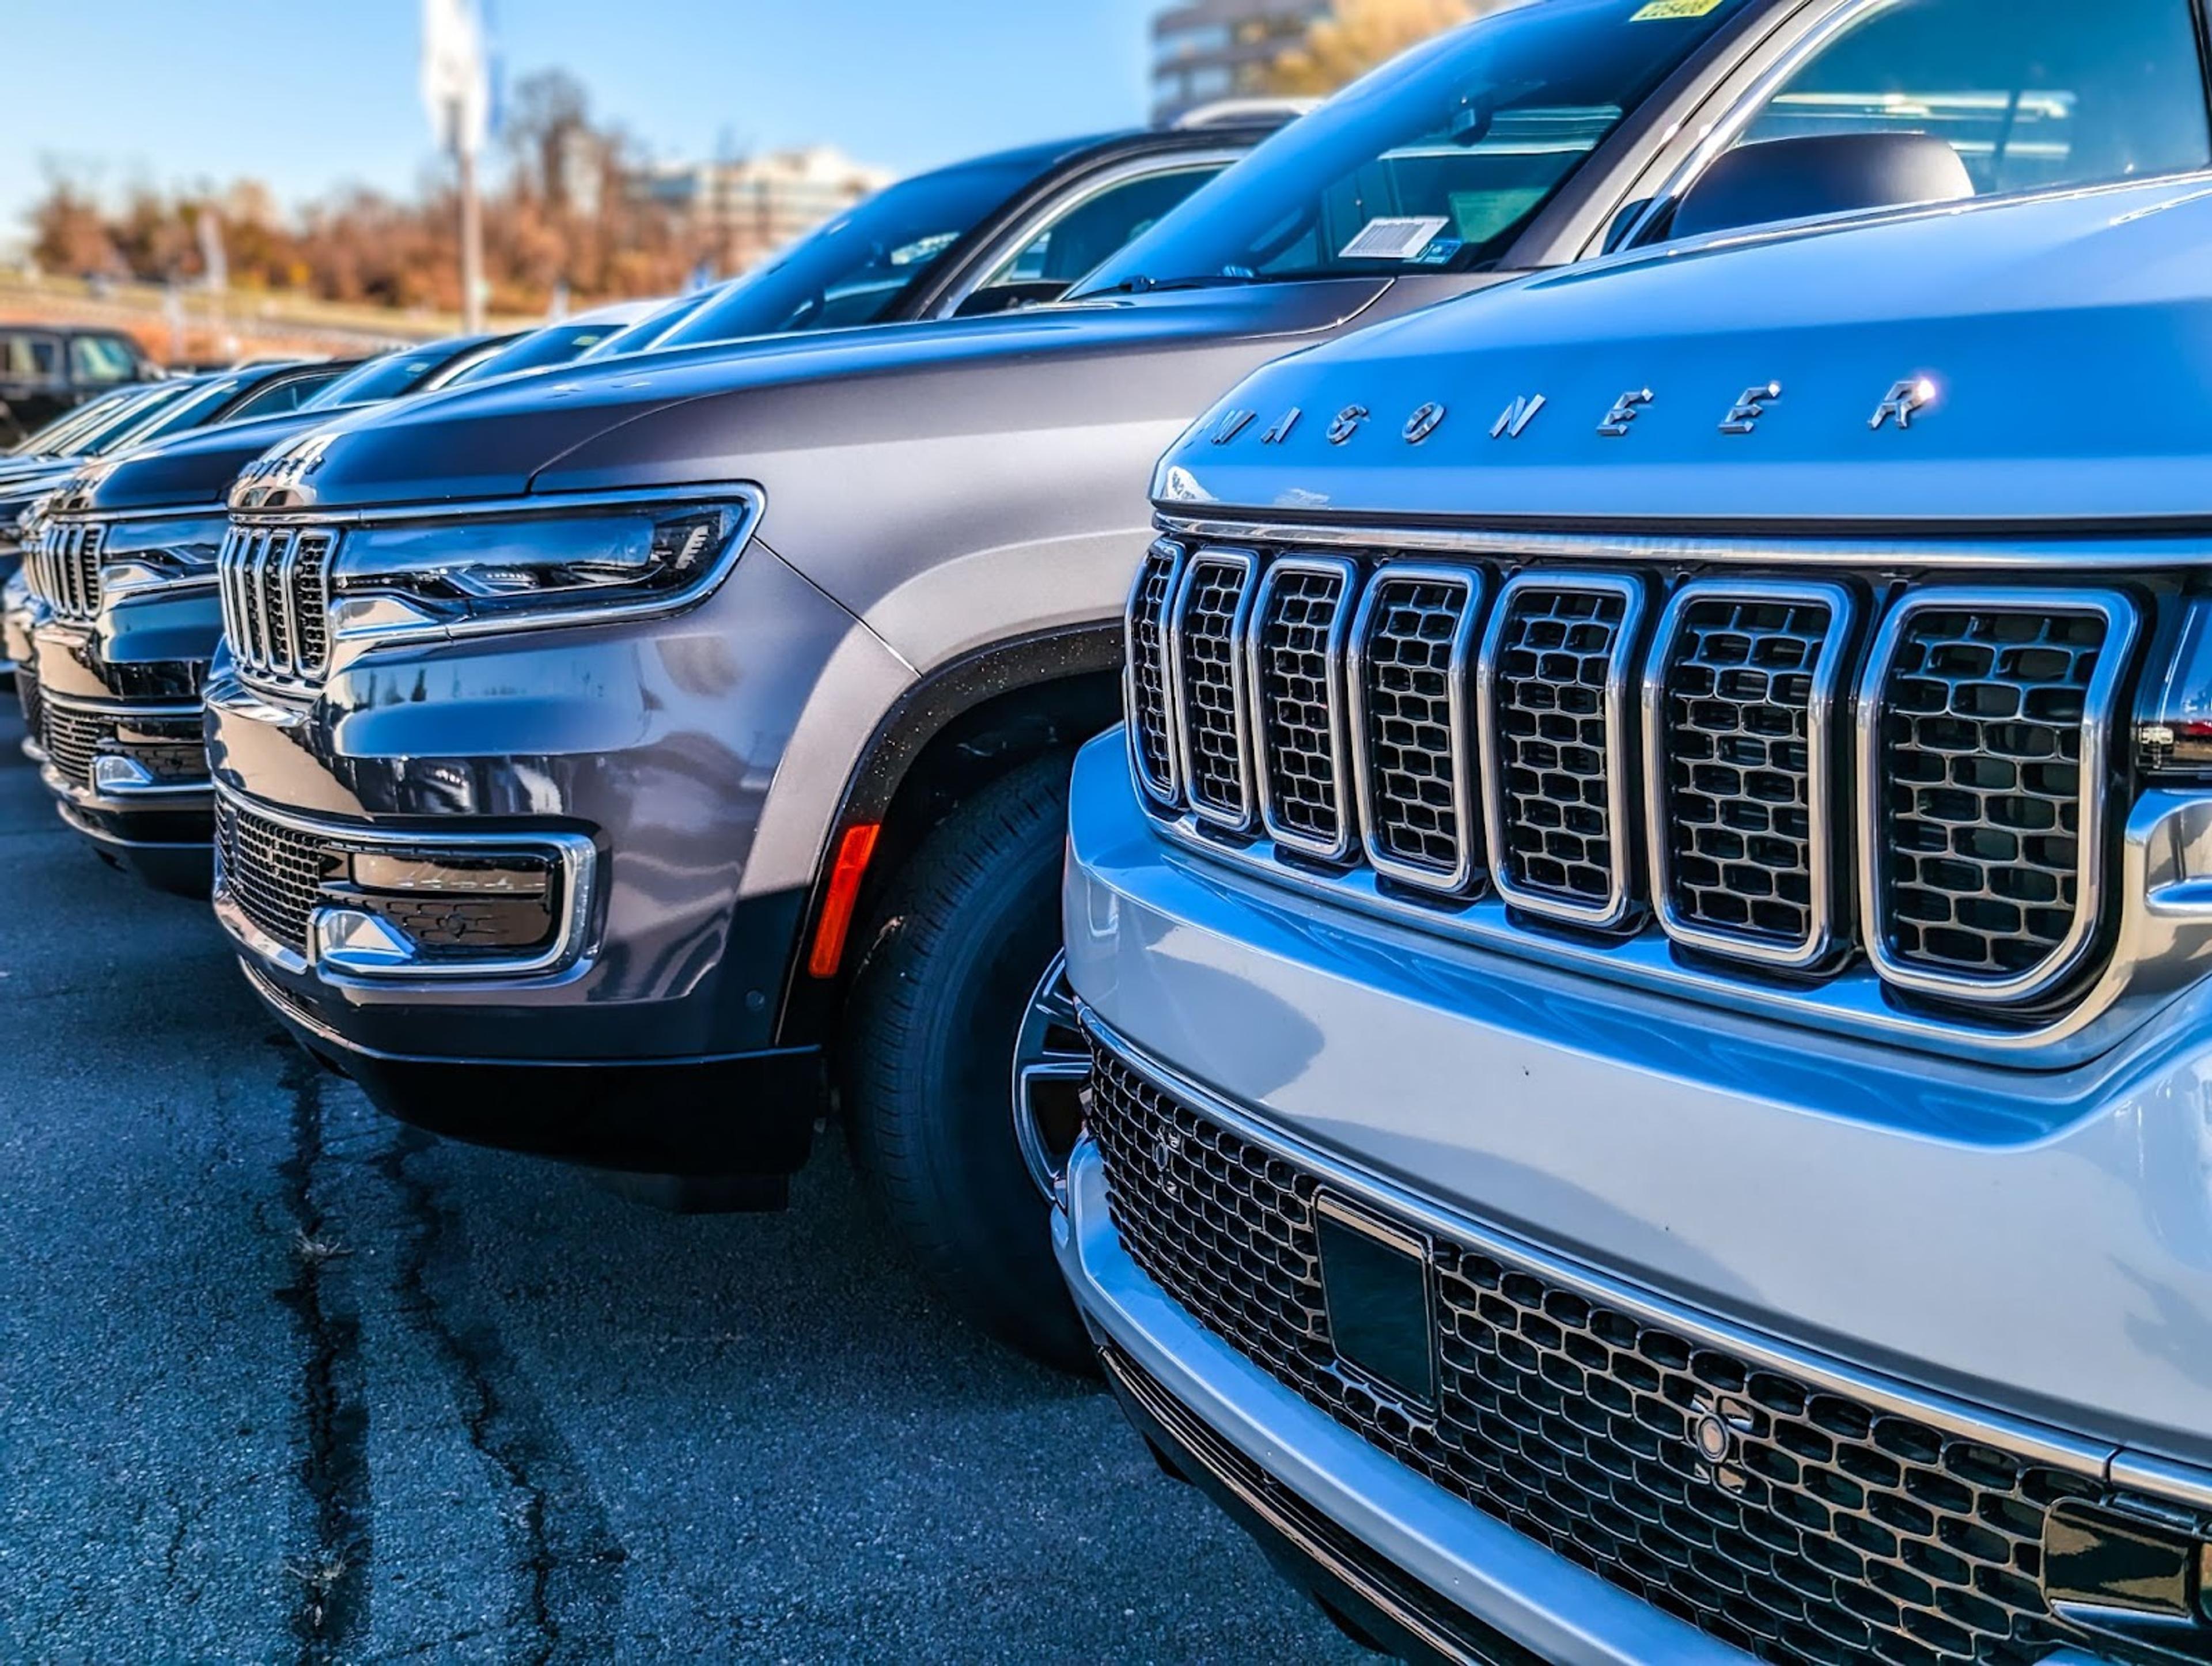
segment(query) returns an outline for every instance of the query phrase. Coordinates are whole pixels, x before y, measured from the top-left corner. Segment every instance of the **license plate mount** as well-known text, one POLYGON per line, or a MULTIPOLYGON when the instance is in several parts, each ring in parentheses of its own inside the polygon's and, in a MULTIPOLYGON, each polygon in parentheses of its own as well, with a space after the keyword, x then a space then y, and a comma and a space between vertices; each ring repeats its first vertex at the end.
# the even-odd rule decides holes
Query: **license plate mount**
POLYGON ((1429 1407, 1437 1402, 1432 1247, 1428 1238, 1332 1194, 1317 1195, 1314 1207, 1320 1265, 1332 1344, 1342 1363, 1397 1395, 1429 1407))

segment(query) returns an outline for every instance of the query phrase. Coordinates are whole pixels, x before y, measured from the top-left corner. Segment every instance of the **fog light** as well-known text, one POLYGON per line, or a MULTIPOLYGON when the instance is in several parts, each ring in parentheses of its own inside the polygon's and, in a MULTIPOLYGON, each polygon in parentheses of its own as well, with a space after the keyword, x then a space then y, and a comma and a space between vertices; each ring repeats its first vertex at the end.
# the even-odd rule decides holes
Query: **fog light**
POLYGON ((561 946, 563 897, 556 858, 523 852, 462 853, 429 848, 334 849, 318 891, 322 905, 314 914, 318 961, 328 969, 356 976, 402 976, 416 972, 517 971, 533 969, 561 946))
POLYGON ((92 775, 94 788, 103 793, 127 793, 145 790, 158 784, 156 778, 151 771, 132 757, 106 753, 94 759, 92 775))

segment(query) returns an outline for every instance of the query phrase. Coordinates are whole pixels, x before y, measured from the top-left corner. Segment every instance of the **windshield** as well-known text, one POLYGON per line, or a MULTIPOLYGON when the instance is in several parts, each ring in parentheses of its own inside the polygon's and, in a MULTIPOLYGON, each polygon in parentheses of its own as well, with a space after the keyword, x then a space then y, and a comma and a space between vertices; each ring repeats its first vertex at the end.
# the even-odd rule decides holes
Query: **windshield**
POLYGON ((192 379, 161 385, 160 390, 114 409, 95 427, 76 435, 65 449, 71 455, 98 456, 112 450, 139 435, 143 429, 191 397, 204 385, 192 379))
POLYGON ((450 386, 466 385, 516 373, 568 364, 620 332, 625 325, 612 319, 554 325, 535 331, 510 346, 467 368, 445 385, 450 386))
POLYGON ((1693 52, 1753 0, 1544 0, 1470 24, 1379 70, 1264 143, 1086 279, 1078 295, 1260 279, 1283 281, 1427 270, 1464 272, 1496 266, 1522 230, 1601 143, 1693 52))
POLYGON ((709 303, 656 344, 673 348, 788 331, 866 325, 883 320, 903 297, 926 282, 950 248, 1051 167, 1072 146, 1054 145, 997 155, 919 176, 893 185, 797 243, 762 268, 724 286, 709 303))
POLYGON ((646 317, 614 331, 579 356, 582 361, 597 361, 642 350, 659 344, 661 337, 720 295, 726 286, 714 286, 677 298, 646 317))
POLYGON ((99 437, 85 448, 87 454, 101 455, 129 445, 136 445, 203 425, 234 397, 240 384, 235 378, 219 378, 182 397, 167 401, 131 422, 99 437))
POLYGON ((103 394, 53 419, 9 451, 6 455, 26 457, 55 456, 65 453, 82 435, 122 416, 126 409, 149 398, 146 390, 136 389, 103 394))
POLYGON ((337 380, 299 408, 304 410, 324 410, 385 402, 410 392, 448 364, 466 344, 458 340, 432 344, 420 350, 393 353, 372 360, 337 380))

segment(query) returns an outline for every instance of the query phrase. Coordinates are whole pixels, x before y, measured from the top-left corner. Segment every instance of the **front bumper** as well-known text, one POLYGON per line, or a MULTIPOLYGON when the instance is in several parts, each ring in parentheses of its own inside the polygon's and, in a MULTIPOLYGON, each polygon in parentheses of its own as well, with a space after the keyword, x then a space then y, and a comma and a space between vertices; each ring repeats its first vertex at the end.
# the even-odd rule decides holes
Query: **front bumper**
POLYGON ((200 738, 203 723, 200 690, 221 632, 214 592, 205 585, 189 584, 111 599, 94 619, 81 621, 46 614, 26 623, 30 667, 35 676, 41 777, 65 823, 102 852, 163 889, 204 895, 209 881, 212 797, 200 738))
MULTIPOLYGON (((2185 995, 2106 1056, 2062 1072, 1953 1065, 1632 994, 1304 901, 1163 840, 1134 797, 1119 734, 1086 748, 1074 772, 1066 915, 1071 980, 1108 1035, 1172 1076, 1181 1092, 1389 1213, 1463 1241, 1516 1243, 1580 1288, 1605 1287, 1691 1331, 1740 1336, 1903 1404, 1960 1407, 2063 1455, 2068 1470, 2199 1511, 2212 1507, 2212 1035, 2202 992, 2185 995)), ((1114 1236, 1096 1157, 1079 1164, 1063 1256, 1079 1303, 1109 1341, 1239 1449, 1395 1566, 1543 1655, 1654 1658, 1649 1639, 1562 1640, 1549 1571, 1493 1590, 1498 1523, 1401 1467, 1275 1381, 1147 1280, 1114 1236)))
POLYGON ((437 860, 482 842, 504 848, 572 849, 574 930, 540 962, 477 970, 399 956, 384 966, 334 953, 313 929, 274 939, 228 897, 234 875, 218 880, 217 914, 271 1007, 363 1082, 382 1109, 405 1120, 486 1144, 650 1171, 784 1172, 803 1161, 822 1100, 819 1051, 781 1044, 777 1022, 808 897, 802 888, 748 885, 748 857, 766 798, 799 712, 852 619, 774 557, 747 556, 704 604, 670 618, 537 630, 359 654, 312 691, 258 687, 222 663, 209 688, 208 748, 221 802, 333 847, 381 848, 437 860), (470 1076, 525 1081, 523 1108, 447 1089, 470 1076))

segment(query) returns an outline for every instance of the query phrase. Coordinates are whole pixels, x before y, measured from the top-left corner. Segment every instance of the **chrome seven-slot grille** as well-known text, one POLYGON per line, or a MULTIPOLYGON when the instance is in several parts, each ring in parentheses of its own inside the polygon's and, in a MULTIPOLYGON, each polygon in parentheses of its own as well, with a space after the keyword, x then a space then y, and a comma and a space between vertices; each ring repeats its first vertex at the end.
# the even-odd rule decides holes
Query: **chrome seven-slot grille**
POLYGON ((1999 1004, 2045 997, 2082 965, 2094 943, 2113 707, 2139 626, 2135 604, 2112 590, 1855 585, 1796 575, 1693 576, 1668 591, 1657 573, 1530 568, 1507 575, 1491 563, 1267 552, 1162 542, 1142 563, 1128 610, 1130 746, 1133 770, 1152 804, 1223 848, 1325 883, 1367 871, 1391 897, 1453 908, 1495 897, 1524 922, 1621 934, 1651 921, 1680 946, 1752 970, 1825 976, 1861 952, 1891 984, 1928 995, 1999 1004))
POLYGON ((329 567, 337 534, 327 529, 233 523, 226 536, 217 560, 225 635, 238 665, 251 676, 282 683, 308 683, 319 679, 328 669, 329 567))
POLYGON ((2099 1482, 1930 1426, 1656 1324, 1490 1250, 1431 1235, 1434 1402, 1412 1400, 1343 1361, 1331 1337, 1316 1220, 1320 1177, 1183 1104, 1097 1042, 1086 1124, 1105 1161, 1110 1212, 1119 1238, 1142 1271, 1194 1317, 1274 1377, 1393 1458, 1542 1545, 1728 1644, 1787 1666, 2024 1665, 2062 1642, 2040 1586, 2045 1517, 2059 1502, 2125 1503, 2099 1482), (1717 1419, 1730 1433, 1723 1455, 1709 1458, 1698 1438, 1717 1419))
POLYGON ((216 806, 216 847, 222 891, 264 934, 295 952, 306 952, 311 915, 319 902, 319 888, 327 863, 324 847, 319 839, 247 811, 223 798, 216 806))
POLYGON ((26 554, 27 581, 31 589, 64 617, 88 620, 98 612, 100 601, 100 556, 106 530, 100 522, 49 520, 42 529, 37 546, 26 554))

